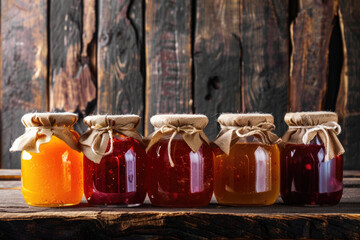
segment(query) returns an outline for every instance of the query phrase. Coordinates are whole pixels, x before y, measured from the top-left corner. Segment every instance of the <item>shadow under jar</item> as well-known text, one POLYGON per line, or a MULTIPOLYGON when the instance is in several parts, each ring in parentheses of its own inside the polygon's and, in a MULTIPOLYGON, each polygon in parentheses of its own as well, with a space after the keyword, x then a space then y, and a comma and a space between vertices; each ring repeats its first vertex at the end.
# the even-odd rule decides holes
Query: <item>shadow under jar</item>
MULTIPOLYGON (((324 139, 326 139, 324 132, 320 129, 323 139, 319 137, 319 133, 314 130, 315 136, 307 143, 303 143, 303 137, 305 132, 318 127, 316 125, 321 126, 329 122, 333 125, 333 129, 323 129, 328 132, 325 134, 331 134, 327 131, 337 131, 337 116, 335 113, 323 112, 318 113, 312 112, 310 113, 296 113, 302 116, 309 116, 314 119, 312 124, 315 127, 300 131, 303 128, 291 128, 299 131, 291 134, 286 134, 285 143, 281 150, 281 196, 285 204, 296 205, 334 205, 340 202, 343 192, 343 160, 341 155, 343 152, 341 145, 335 146, 339 151, 334 151, 339 153, 327 160, 326 157, 327 151, 327 147, 334 147, 335 144, 340 144, 337 140, 336 134, 329 135, 331 146, 324 146, 324 139), (324 114, 325 116, 322 121, 318 122, 319 114, 324 114), (301 137, 301 143, 298 142, 301 137)), ((292 115, 287 115, 285 119, 288 119, 287 124, 292 115)), ((309 125, 298 122, 297 126, 309 125)), ((290 121, 290 126, 293 126, 293 121, 290 121)))
POLYGON ((27 204, 32 206, 49 207, 55 207, 70 206, 79 204, 83 195, 83 162, 82 155, 78 146, 79 135, 72 127, 78 119, 76 114, 68 113, 31 113, 26 115, 21 119, 27 129, 26 133, 20 137, 15 141, 11 151, 23 150, 21 157, 22 193, 27 204))
POLYGON ((219 204, 238 206, 256 206, 271 205, 277 200, 280 190, 280 154, 277 144, 273 143, 279 138, 270 131, 274 128, 272 115, 268 114, 223 114, 218 118, 222 129, 212 145, 215 154, 214 169, 214 194, 219 204), (264 142, 264 139, 258 138, 259 131, 263 132, 264 136, 269 136, 274 142, 264 142), (224 146, 230 143, 229 153, 224 146))
POLYGON ((213 192, 213 160, 214 156, 208 143, 205 135, 201 130, 206 126, 208 121, 206 116, 200 115, 156 115, 150 120, 157 130, 152 137, 160 135, 162 137, 154 142, 150 142, 147 154, 147 189, 150 200, 153 205, 164 207, 199 207, 208 205, 211 199, 213 192), (201 146, 195 151, 188 145, 195 146, 194 142, 186 142, 183 135, 192 136, 201 146), (165 125, 166 128, 159 129, 165 125))
POLYGON ((84 191, 85 197, 90 204, 103 205, 123 205, 131 207, 141 205, 144 201, 146 195, 145 178, 146 156, 144 144, 142 144, 140 135, 135 130, 141 120, 137 115, 102 116, 91 116, 84 119, 85 122, 95 134, 85 133, 81 138, 81 142, 84 150, 84 191), (124 135, 129 133, 129 127, 136 138, 124 135), (106 150, 102 152, 99 148, 106 142, 106 150), (86 145, 87 142, 94 144, 94 146, 86 145), (94 136, 89 141, 88 136, 94 136), (113 133, 109 134, 110 128, 113 133), (125 130, 123 126, 127 126, 125 130), (109 138, 108 142, 105 138, 109 138))

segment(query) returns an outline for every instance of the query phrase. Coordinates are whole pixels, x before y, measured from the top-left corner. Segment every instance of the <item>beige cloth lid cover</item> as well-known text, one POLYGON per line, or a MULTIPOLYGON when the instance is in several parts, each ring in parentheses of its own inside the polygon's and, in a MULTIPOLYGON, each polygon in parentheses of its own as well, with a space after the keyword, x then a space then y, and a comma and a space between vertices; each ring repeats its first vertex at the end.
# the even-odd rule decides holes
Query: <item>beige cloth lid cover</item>
POLYGON ((275 144, 280 140, 278 136, 271 131, 275 129, 273 116, 271 114, 253 113, 224 113, 219 116, 218 121, 220 123, 221 129, 218 135, 213 143, 217 145, 224 153, 229 154, 231 146, 233 146, 239 139, 243 137, 254 136, 258 138, 262 143, 267 144, 275 144))
POLYGON ((43 144, 48 143, 53 135, 64 141, 68 146, 77 151, 81 151, 80 150, 78 142, 79 134, 73 129, 73 125, 77 122, 78 118, 76 114, 70 113, 28 113, 23 116, 21 120, 25 128, 25 133, 16 139, 10 149, 11 152, 24 150, 30 152, 39 153, 39 147, 43 144))
POLYGON ((309 142, 317 136, 319 137, 324 144, 326 151, 325 161, 332 159, 337 156, 341 155, 345 152, 343 147, 337 137, 337 135, 341 133, 341 128, 338 123, 338 117, 336 113, 332 112, 321 111, 319 112, 301 112, 287 113, 284 119, 287 124, 289 128, 285 133, 282 139, 284 143, 303 144, 309 144, 309 142))
MULTIPOLYGON (((193 152, 197 152, 203 143, 203 142, 210 143, 203 130, 208 123, 208 119, 205 115, 185 114, 160 114, 152 117, 150 121, 155 128, 155 131, 149 136, 150 140, 147 147, 147 151, 157 142, 163 137, 167 135, 172 135, 169 141, 169 146, 170 144, 173 137, 177 134, 181 134, 184 140, 193 152)), ((173 163, 170 156, 170 152, 169 153, 169 157, 170 163, 173 167, 173 163)), ((170 145, 167 149, 170 151, 170 145)))
POLYGON ((95 115, 93 116, 89 116, 84 118, 84 123, 89 127, 87 131, 81 136, 79 141, 83 152, 86 157, 96 163, 100 163, 101 159, 105 156, 111 154, 113 150, 111 147, 107 153, 106 151, 110 138, 110 142, 112 148, 112 133, 117 133, 122 134, 126 136, 131 137, 142 143, 142 136, 138 133, 137 128, 139 126, 141 119, 138 115, 95 115))

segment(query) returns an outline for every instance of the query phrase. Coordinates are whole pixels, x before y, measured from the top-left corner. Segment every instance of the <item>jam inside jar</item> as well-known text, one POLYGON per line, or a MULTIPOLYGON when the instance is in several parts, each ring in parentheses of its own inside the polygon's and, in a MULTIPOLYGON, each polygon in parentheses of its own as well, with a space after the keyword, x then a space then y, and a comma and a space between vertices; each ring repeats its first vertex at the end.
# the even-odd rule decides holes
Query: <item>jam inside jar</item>
POLYGON ((219 204, 239 206, 252 206, 271 205, 276 201, 280 191, 280 155, 279 150, 276 144, 268 145, 257 141, 255 137, 248 137, 240 139, 232 146, 228 155, 223 152, 214 144, 212 146, 216 155, 214 165, 214 194, 219 204))
POLYGON ((169 136, 165 136, 152 146, 147 153, 147 167, 148 171, 147 184, 148 193, 150 200, 153 205, 165 207, 199 207, 208 205, 211 199, 213 192, 213 153, 210 147, 207 143, 203 143, 199 150, 194 153, 184 140, 181 135, 177 134, 171 143, 171 157, 175 167, 171 167, 168 155, 168 150, 169 136))
MULTIPOLYGON (((79 152, 71 148, 62 140, 55 136, 52 136, 50 142, 40 145, 40 153, 35 153, 26 151, 22 151, 21 160, 22 188, 23 196, 27 204, 32 206, 53 207, 69 206, 79 204, 83 195, 83 178, 82 153, 79 152)), ((73 131, 74 137, 78 138, 79 137, 77 133, 73 131)))
POLYGON ((343 163, 342 156, 337 156, 329 161, 325 161, 325 157, 326 151, 324 145, 317 136, 308 144, 286 144, 281 152, 281 196, 285 204, 304 205, 334 205, 340 202, 343 191, 343 163))
MULTIPOLYGON (((115 134, 113 137, 113 152, 103 157, 102 158, 99 164, 89 160, 84 154, 84 191, 86 199, 90 204, 107 205, 118 205, 137 206, 143 203, 146 195, 145 178, 146 157, 145 148, 140 142, 133 138, 119 134, 115 134)), ((109 151, 110 145, 110 140, 106 150, 109 151)))

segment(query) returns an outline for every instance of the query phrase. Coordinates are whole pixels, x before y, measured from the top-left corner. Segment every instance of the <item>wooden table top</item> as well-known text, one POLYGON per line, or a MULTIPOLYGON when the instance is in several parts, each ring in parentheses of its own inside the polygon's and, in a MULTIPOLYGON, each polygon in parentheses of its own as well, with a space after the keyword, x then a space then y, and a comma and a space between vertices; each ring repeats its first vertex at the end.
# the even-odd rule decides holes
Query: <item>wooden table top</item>
POLYGON ((217 205, 215 198, 209 206, 201 208, 162 208, 151 206, 147 198, 144 205, 136 208, 107 207, 91 206, 84 199, 79 206, 60 208, 51 208, 31 207, 26 204, 22 196, 20 188, 21 184, 18 177, 19 171, 15 172, 0 170, 0 239, 16 238, 23 239, 51 238, 55 239, 74 238, 83 239, 88 238, 92 239, 123 238, 194 238, 245 237, 253 239, 260 238, 325 238, 360 239, 360 171, 345 172, 344 185, 344 192, 341 202, 335 206, 310 207, 298 206, 283 205, 280 198, 273 206, 255 207, 233 207, 217 205))

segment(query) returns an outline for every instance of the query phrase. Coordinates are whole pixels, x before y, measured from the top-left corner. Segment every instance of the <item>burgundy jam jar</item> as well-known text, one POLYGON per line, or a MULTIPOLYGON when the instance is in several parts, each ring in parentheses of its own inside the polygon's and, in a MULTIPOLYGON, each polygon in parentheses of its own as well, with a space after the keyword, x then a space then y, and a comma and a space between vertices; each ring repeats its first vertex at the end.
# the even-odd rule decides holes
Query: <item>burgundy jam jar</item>
POLYGON ((172 115, 157 115, 151 118, 151 123, 155 126, 155 131, 152 135, 148 148, 147 155, 148 166, 147 167, 147 189, 150 200, 153 205, 165 207, 199 207, 208 205, 211 199, 213 192, 213 159, 214 157, 205 135, 202 130, 207 125, 208 121, 207 117, 203 115, 191 115, 176 114, 172 115))
POLYGON ((343 162, 342 155, 344 151, 336 135, 342 131, 337 123, 338 119, 336 114, 331 112, 301 112, 299 113, 288 113, 285 117, 285 122, 289 125, 289 129, 285 134, 283 138, 284 143, 281 149, 281 196, 285 204, 304 205, 333 205, 339 203, 343 192, 343 162))
POLYGON ((136 206, 141 205, 144 201, 146 194, 145 179, 146 181, 146 156, 145 149, 140 135, 136 130, 140 122, 140 117, 133 115, 101 115, 85 117, 84 122, 90 129, 81 137, 80 141, 84 152, 84 193, 87 200, 90 204, 105 205, 115 205, 136 206))

